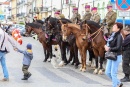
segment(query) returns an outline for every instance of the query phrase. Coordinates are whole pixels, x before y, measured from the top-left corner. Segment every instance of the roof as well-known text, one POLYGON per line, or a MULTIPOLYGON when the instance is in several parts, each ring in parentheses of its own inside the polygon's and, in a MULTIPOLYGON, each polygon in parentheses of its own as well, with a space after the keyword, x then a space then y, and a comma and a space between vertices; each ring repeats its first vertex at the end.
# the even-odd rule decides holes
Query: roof
POLYGON ((4 1, 6 2, 0 2, 0 4, 5 5, 9 5, 11 3, 8 1, 4 1))

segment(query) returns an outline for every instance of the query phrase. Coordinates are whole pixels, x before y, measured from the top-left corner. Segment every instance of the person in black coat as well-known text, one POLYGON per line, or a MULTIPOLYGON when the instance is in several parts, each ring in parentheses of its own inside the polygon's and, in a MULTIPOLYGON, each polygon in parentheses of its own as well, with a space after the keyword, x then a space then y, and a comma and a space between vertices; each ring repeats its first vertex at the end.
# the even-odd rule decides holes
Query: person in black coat
POLYGON ((123 79, 121 79, 122 82, 126 82, 130 81, 130 77, 129 79, 130 73, 130 27, 128 27, 123 30, 125 35, 126 35, 126 37, 123 42, 122 46, 123 54, 123 64, 122 65, 123 71, 125 75, 123 79))

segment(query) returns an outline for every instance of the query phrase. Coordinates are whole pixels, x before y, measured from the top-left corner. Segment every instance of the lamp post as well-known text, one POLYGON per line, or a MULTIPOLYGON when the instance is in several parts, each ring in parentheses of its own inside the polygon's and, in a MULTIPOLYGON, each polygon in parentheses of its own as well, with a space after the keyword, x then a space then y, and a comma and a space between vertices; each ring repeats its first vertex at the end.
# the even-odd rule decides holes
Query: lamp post
POLYGON ((93 8, 94 6, 94 0, 93 1, 93 8))
POLYGON ((62 14, 63 5, 62 4, 62 0, 61 1, 61 12, 62 14))
POLYGON ((70 10, 71 0, 69 0, 69 20, 70 18, 70 10))
POLYGON ((52 0, 51 1, 51 17, 52 15, 52 0))

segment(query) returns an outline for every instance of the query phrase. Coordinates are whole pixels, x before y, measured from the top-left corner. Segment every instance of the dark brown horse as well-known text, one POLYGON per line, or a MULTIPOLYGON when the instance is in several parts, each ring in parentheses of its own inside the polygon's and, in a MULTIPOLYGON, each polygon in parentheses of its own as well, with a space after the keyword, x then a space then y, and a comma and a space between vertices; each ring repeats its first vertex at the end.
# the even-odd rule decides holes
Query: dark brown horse
MULTIPOLYGON (((85 70, 86 72, 86 54, 87 56, 86 52, 89 47, 88 40, 83 40, 82 38, 86 35, 88 35, 85 30, 86 29, 82 29, 82 31, 80 30, 80 26, 76 24, 62 24, 62 28, 61 26, 63 35, 63 40, 66 40, 69 35, 72 34, 75 36, 76 40, 76 44, 79 50, 81 57, 82 65, 80 69, 80 70, 84 72, 85 70)), ((88 27, 86 26, 85 26, 86 28, 88 27)))
MULTIPOLYGON (((75 38, 72 33, 67 39, 67 41, 63 41, 62 39, 61 30, 61 25, 59 21, 59 19, 53 18, 54 17, 49 17, 45 20, 46 26, 46 31, 51 33, 51 36, 53 34, 56 38, 59 43, 60 43, 59 46, 61 47, 61 51, 62 59, 65 60, 66 63, 69 63, 73 57, 74 59, 73 63, 75 63, 75 65, 76 69, 79 64, 78 55, 78 49, 75 42, 75 38), (66 49, 69 45, 70 49, 70 57, 68 62, 66 59, 66 49)), ((61 22, 62 20, 62 23, 66 24, 67 23, 71 23, 71 21, 67 19, 63 18, 65 19, 60 19, 61 22)))
POLYGON ((26 27, 27 29, 26 30, 26 34, 30 34, 33 30, 38 36, 39 40, 43 47, 44 51, 45 58, 44 61, 45 63, 49 57, 49 55, 51 59, 52 57, 52 44, 55 45, 59 44, 56 42, 58 41, 54 41, 52 40, 50 44, 48 44, 46 43, 46 39, 45 34, 46 36, 45 30, 44 32, 42 28, 43 26, 42 25, 34 23, 27 23, 26 27))
POLYGON ((87 30, 89 34, 90 34, 88 38, 91 39, 91 44, 95 57, 96 65, 96 69, 94 71, 95 74, 98 74, 96 73, 101 74, 103 73, 103 67, 104 55, 105 51, 104 46, 106 43, 106 42, 103 36, 104 36, 103 33, 102 28, 104 27, 102 26, 101 26, 98 24, 92 21, 86 21, 82 23, 81 22, 81 26, 86 25, 90 27, 85 29, 87 29, 86 32, 87 30), (100 57, 100 61, 99 63, 98 61, 98 57, 100 57), (100 62, 100 66, 99 65, 100 62))

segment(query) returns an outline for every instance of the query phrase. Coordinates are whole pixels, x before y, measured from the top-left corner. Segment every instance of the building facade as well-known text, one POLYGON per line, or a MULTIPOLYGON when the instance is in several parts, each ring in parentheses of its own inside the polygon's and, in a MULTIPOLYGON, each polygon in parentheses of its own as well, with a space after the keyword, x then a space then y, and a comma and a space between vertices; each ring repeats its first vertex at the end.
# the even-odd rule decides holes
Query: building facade
MULTIPOLYGON (((68 17, 68 19, 72 17, 72 11, 73 7, 77 7, 79 8, 78 13, 81 14, 81 18, 85 13, 85 8, 84 8, 86 4, 90 5, 92 7, 97 7, 98 9, 98 11, 101 17, 101 19, 104 19, 105 15, 106 15, 107 11, 106 7, 108 6, 106 5, 111 3, 113 6, 114 11, 117 11, 117 16, 119 12, 119 11, 116 7, 115 0, 11 0, 12 11, 11 9, 12 16, 15 18, 12 20, 19 22, 23 21, 23 22, 27 21, 28 22, 32 22, 33 18, 36 17, 38 18, 36 19, 43 19, 49 16, 50 14, 53 18, 54 14, 54 12, 58 10, 61 10, 62 14, 64 14, 67 19, 68 17)), ((122 19, 122 17, 120 17, 118 15, 118 18, 118 19, 122 19)), ((130 19, 130 17, 126 17, 126 19, 130 19)))

